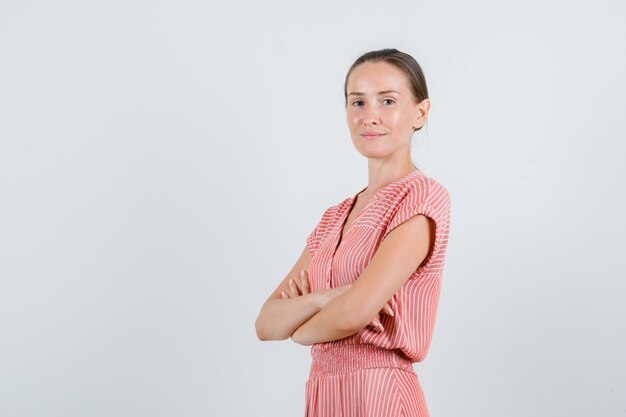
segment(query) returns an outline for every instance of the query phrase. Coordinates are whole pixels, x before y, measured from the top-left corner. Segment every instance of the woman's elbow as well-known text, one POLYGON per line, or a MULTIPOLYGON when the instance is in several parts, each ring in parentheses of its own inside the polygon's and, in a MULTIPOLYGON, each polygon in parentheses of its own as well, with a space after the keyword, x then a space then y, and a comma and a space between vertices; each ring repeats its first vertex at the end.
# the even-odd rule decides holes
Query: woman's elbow
POLYGON ((255 322, 255 329, 257 337, 260 341, 277 340, 276 335, 272 335, 268 325, 267 321, 263 315, 262 311, 257 318, 255 322))
POLYGON ((258 316, 255 322, 255 329, 257 338, 261 341, 265 341, 267 340, 260 318, 262 317, 258 316))
POLYGON ((255 322, 255 329, 257 338, 261 341, 272 341, 285 340, 290 336, 283 334, 278 334, 277 329, 273 327, 269 327, 260 315, 255 322))

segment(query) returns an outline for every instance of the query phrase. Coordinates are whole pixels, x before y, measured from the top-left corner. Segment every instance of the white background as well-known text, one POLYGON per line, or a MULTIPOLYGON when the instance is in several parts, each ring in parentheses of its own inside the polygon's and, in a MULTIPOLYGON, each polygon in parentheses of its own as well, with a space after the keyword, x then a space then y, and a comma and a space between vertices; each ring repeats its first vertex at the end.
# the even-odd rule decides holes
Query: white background
POLYGON ((253 325, 263 302, 293 265, 323 210, 367 186, 367 162, 351 144, 343 106, 343 81, 350 64, 365 51, 390 47, 412 54, 424 68, 432 105, 427 126, 415 136, 414 163, 449 189, 452 200, 450 237, 434 339, 424 362, 415 364, 432 416, 626 416, 626 373, 624 240, 626 107, 625 8, 619 1, 431 2, 353 1, 299 4, 286 1, 215 4, 207 1, 98 1, 2 1, 0 11, 0 415, 9 417, 148 416, 298 416, 304 413, 304 386, 310 363, 310 348, 288 341, 260 342, 253 325))

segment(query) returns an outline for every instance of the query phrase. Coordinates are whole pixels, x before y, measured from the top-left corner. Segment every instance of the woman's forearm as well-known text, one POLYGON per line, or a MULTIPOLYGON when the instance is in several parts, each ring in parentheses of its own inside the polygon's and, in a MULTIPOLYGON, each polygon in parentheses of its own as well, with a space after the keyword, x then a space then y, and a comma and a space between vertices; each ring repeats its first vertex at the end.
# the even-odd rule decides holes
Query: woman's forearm
POLYGON ((274 299, 266 301, 260 312, 255 324, 258 338, 263 341, 270 340, 284 340, 289 338, 295 330, 310 318, 321 310, 323 303, 322 294, 318 293, 308 293, 294 298, 274 299))
POLYGON ((352 335, 359 332, 359 330, 347 325, 346 315, 343 309, 342 295, 327 302, 323 308, 294 331, 291 338, 296 343, 307 346, 316 343, 321 343, 341 339, 352 335))

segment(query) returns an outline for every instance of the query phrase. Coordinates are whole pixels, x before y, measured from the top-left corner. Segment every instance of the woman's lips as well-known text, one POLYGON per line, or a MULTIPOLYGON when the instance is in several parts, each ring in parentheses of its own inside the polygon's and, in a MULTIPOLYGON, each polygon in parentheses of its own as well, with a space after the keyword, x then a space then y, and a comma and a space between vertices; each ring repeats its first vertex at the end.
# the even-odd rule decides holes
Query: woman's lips
POLYGON ((381 137, 385 135, 383 134, 362 134, 361 136, 366 139, 369 140, 373 140, 381 137))

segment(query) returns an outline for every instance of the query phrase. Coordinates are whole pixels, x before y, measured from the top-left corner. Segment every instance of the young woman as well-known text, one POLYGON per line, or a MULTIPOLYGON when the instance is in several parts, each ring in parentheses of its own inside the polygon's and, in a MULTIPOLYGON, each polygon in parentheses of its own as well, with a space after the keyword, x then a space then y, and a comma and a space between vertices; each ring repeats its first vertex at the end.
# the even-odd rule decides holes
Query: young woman
POLYGON ((305 247, 294 267, 265 302, 256 321, 256 331, 260 340, 281 340, 289 338, 302 345, 311 345, 312 362, 309 377, 305 385, 306 417, 358 416, 362 417, 429 416, 424 394, 412 364, 423 360, 428 352, 434 328, 449 230, 450 198, 446 188, 417 168, 411 161, 410 148, 413 133, 425 124, 430 106, 424 75, 415 58, 394 48, 368 52, 357 59, 346 75, 344 90, 347 120, 354 146, 368 161, 369 184, 352 196, 326 209, 317 225, 307 238, 305 247))

